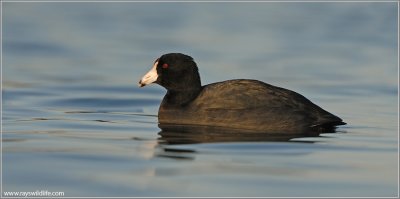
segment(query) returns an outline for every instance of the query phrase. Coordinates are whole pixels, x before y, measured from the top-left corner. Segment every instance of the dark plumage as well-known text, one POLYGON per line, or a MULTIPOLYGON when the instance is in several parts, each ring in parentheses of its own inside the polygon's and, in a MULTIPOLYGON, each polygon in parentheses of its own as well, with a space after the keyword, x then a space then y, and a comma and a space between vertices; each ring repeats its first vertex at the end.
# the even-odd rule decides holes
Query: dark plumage
POLYGON ((296 92, 254 80, 240 79, 224 81, 202 86, 196 64, 190 56, 178 53, 170 53, 162 56, 156 60, 152 69, 139 81, 140 87, 154 82, 166 88, 167 92, 160 106, 158 117, 161 128, 169 129, 175 125, 180 126, 184 125, 193 126, 210 126, 258 133, 301 134, 312 132, 322 132, 334 130, 335 126, 345 124, 340 118, 324 110, 296 92))

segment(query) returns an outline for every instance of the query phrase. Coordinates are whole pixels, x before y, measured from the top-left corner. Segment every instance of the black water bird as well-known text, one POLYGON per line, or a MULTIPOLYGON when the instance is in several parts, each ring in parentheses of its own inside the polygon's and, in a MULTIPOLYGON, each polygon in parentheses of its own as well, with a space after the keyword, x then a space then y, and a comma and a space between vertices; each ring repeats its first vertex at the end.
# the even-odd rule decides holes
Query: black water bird
POLYGON ((160 128, 164 130, 169 130, 179 128, 186 126, 201 126, 216 127, 224 132, 229 132, 236 131, 253 133, 286 134, 302 134, 312 132, 333 132, 336 126, 345 124, 342 119, 328 112, 315 104, 300 94, 290 90, 274 86, 257 80, 241 79, 229 80, 210 84, 202 86, 197 66, 192 57, 179 53, 169 53, 162 56, 155 61, 152 68, 139 82, 140 87, 153 83, 157 83, 168 90, 159 108, 158 118, 160 128))

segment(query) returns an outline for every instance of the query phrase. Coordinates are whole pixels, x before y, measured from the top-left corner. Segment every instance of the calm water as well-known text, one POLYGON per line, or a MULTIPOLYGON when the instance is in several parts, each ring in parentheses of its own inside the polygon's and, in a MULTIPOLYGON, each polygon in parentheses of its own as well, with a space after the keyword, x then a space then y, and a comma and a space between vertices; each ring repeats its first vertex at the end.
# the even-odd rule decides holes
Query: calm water
MULTIPOLYGON (((391 3, 36 3, 8 3, 3 3, 2 118, 2 191, 64 191, 66 196, 333 196, 398 196, 398 112, 397 3, 391 3), (264 138, 257 141, 247 139, 215 140, 211 133, 193 142, 208 141, 201 143, 168 144, 170 140, 159 135, 160 130, 157 126, 157 111, 165 90, 156 85, 138 89, 137 82, 151 66, 155 58, 166 52, 182 52, 193 56, 198 63, 204 84, 235 78, 257 79, 299 92, 329 111, 343 118, 349 125, 338 128, 338 132, 314 137, 294 138, 287 142, 264 138)), ((193 141, 193 136, 179 141, 193 141)))

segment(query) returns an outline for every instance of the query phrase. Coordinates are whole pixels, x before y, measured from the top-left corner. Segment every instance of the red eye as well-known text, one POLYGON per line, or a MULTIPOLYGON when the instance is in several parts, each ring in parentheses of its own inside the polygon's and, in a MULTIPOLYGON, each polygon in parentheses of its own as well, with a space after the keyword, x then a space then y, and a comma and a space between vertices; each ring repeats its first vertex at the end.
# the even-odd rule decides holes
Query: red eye
POLYGON ((166 69, 167 68, 170 66, 166 63, 165 62, 162 66, 162 68, 166 69))

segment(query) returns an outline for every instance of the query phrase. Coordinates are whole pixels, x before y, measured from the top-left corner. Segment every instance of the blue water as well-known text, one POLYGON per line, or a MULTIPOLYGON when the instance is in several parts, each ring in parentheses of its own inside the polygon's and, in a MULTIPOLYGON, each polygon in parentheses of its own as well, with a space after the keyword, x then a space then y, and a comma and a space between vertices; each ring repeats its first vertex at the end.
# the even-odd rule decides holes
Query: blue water
POLYGON ((357 197, 377 196, 398 197, 398 53, 397 44, 398 4, 393 2, 367 3, 363 2, 343 3, 274 3, 270 2, 244 3, 74 3, 4 2, 2 6, 3 49, 2 74, 2 191, 26 191, 47 190, 51 192, 62 191, 69 197, 99 196, 258 196, 262 197, 323 196, 357 197), (171 146, 166 138, 160 136, 157 124, 157 111, 165 90, 156 84, 138 89, 137 82, 150 68, 155 59, 167 52, 182 52, 195 58, 204 84, 230 79, 245 78, 256 79, 297 91, 325 109, 343 118, 348 124, 337 129, 337 133, 323 134, 318 137, 303 137, 280 141, 266 139, 248 140, 237 138, 230 140, 213 140, 212 132, 194 143, 182 141, 171 146))

